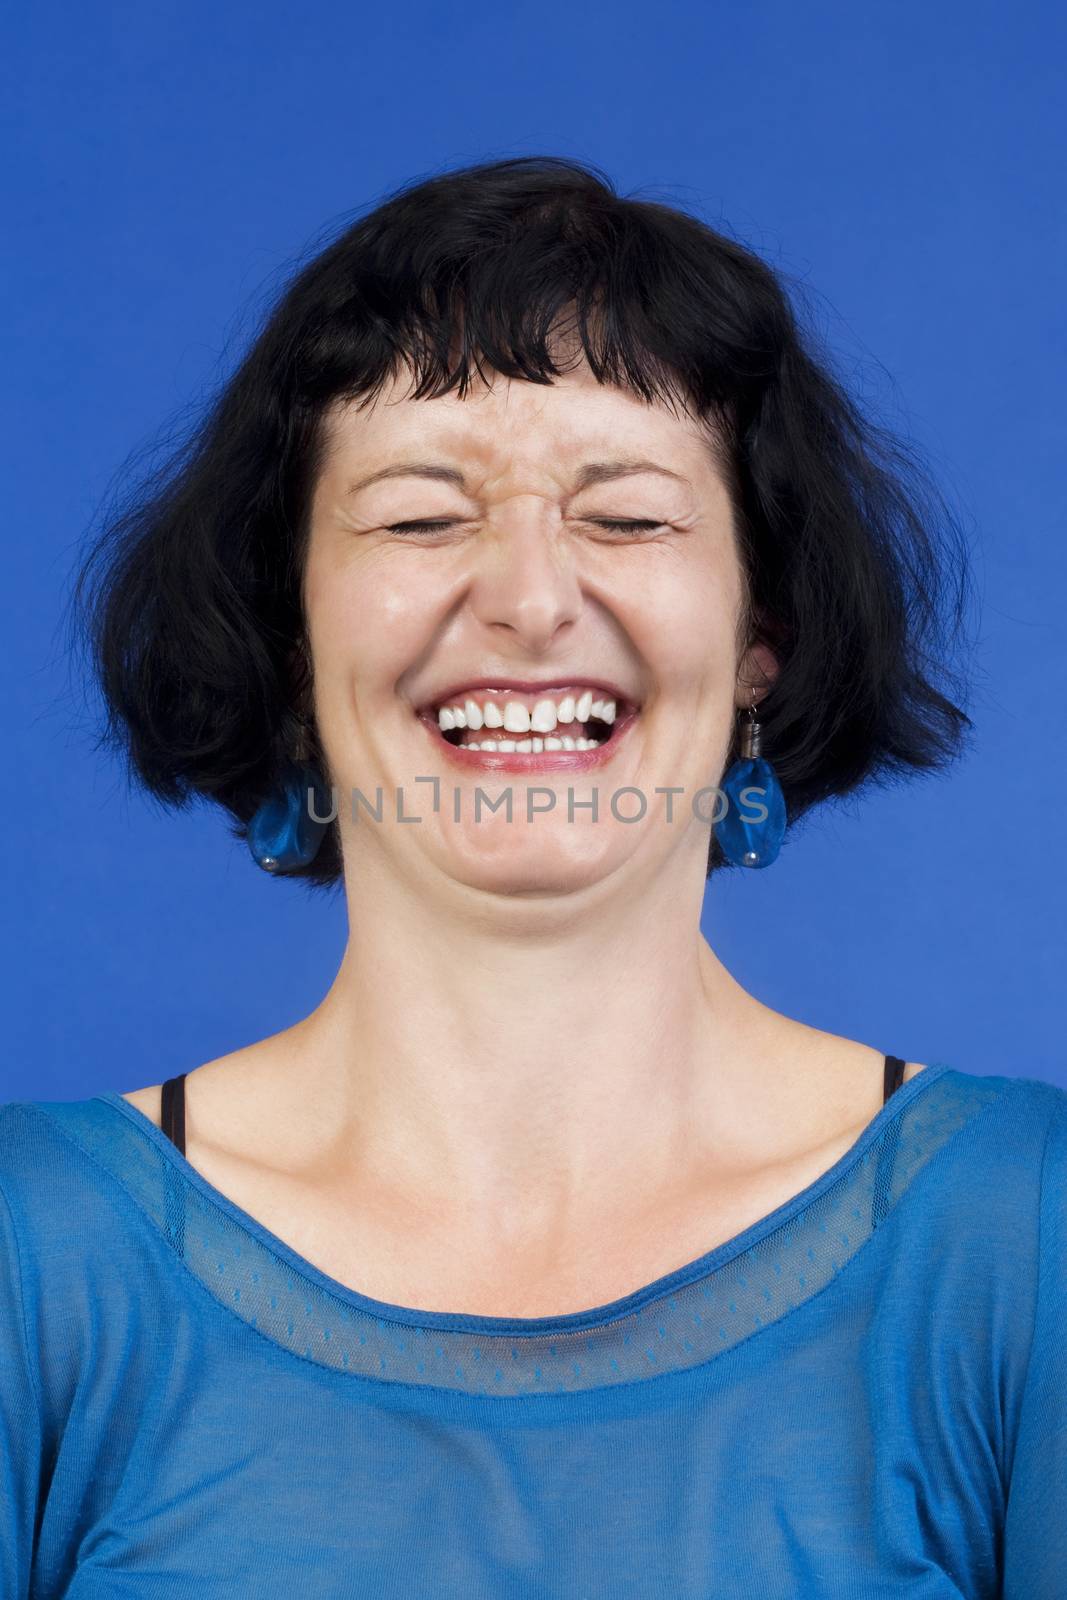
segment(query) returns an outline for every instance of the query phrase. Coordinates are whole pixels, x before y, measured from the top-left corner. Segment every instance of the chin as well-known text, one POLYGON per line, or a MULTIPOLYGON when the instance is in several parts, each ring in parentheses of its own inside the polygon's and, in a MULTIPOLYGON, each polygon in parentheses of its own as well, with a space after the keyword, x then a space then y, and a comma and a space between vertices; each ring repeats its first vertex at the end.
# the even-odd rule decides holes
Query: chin
POLYGON ((617 868, 621 859, 618 852, 607 850, 577 852, 561 847, 553 849, 550 841, 534 844, 533 839, 519 841, 520 847, 501 849, 491 854, 471 841, 442 841, 441 868, 472 887, 492 894, 537 897, 557 896, 580 891, 605 878, 617 868))

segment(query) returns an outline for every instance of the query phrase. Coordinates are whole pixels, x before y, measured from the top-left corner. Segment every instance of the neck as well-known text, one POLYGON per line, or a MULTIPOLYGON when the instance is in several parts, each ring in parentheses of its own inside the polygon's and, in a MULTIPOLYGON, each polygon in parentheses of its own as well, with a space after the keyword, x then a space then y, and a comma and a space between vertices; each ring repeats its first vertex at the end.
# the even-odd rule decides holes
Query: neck
POLYGON ((677 1192, 681 1173, 709 1156, 703 1142, 737 1143, 762 1099, 758 1062, 771 1060, 782 1028, 800 1028, 759 1004, 735 982, 700 934, 704 881, 663 871, 654 882, 637 885, 626 903, 599 883, 587 893, 531 897, 457 893, 454 882, 437 897, 423 884, 406 889, 372 868, 351 875, 359 890, 351 915, 352 933, 335 980, 319 1007, 286 1036, 299 1057, 300 1117, 313 1119, 332 1181, 343 1191, 411 1197, 498 1228, 503 1207, 513 1217, 520 1208, 530 1229, 566 1228, 566 1218, 648 1206, 652 1195, 677 1192))

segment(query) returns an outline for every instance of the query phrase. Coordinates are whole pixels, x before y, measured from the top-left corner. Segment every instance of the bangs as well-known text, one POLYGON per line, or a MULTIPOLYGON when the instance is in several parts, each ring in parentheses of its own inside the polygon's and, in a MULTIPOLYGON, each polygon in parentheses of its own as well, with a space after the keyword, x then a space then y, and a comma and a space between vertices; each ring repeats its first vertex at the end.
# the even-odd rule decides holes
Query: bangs
POLYGON ((294 352, 295 377, 305 409, 317 414, 333 401, 372 406, 386 385, 410 375, 409 398, 432 399, 454 392, 462 398, 494 375, 549 385, 584 360, 596 380, 711 426, 708 437, 722 471, 732 472, 733 449, 773 365, 773 331, 742 311, 760 307, 730 286, 730 248, 727 241, 720 272, 709 273, 708 234, 696 220, 651 202, 629 202, 625 208, 593 182, 575 205, 573 169, 562 196, 527 195, 493 207, 482 193, 478 208, 457 208, 454 182, 440 218, 434 219, 433 184, 422 186, 417 210, 400 193, 357 227, 316 263, 316 323, 294 352))

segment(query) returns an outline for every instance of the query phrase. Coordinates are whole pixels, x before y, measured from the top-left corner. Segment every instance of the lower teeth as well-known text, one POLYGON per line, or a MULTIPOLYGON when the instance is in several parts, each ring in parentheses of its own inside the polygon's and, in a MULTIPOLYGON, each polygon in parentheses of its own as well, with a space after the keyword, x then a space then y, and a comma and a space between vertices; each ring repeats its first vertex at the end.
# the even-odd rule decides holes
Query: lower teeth
POLYGON ((596 748, 603 742, 592 739, 566 737, 561 739, 548 738, 544 739, 538 738, 515 741, 507 739, 464 742, 455 747, 459 748, 492 751, 528 753, 540 753, 544 750, 551 751, 562 750, 581 751, 596 748))

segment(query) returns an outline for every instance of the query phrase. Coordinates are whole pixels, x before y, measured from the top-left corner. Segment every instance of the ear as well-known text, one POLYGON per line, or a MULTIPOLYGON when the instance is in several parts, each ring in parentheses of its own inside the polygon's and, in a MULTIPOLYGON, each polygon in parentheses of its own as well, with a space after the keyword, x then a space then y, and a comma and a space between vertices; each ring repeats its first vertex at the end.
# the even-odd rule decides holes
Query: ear
POLYGON ((757 706, 769 691, 777 677, 780 663, 771 647, 763 642, 752 646, 745 654, 739 666, 735 703, 739 709, 746 709, 752 705, 754 699, 757 706))

